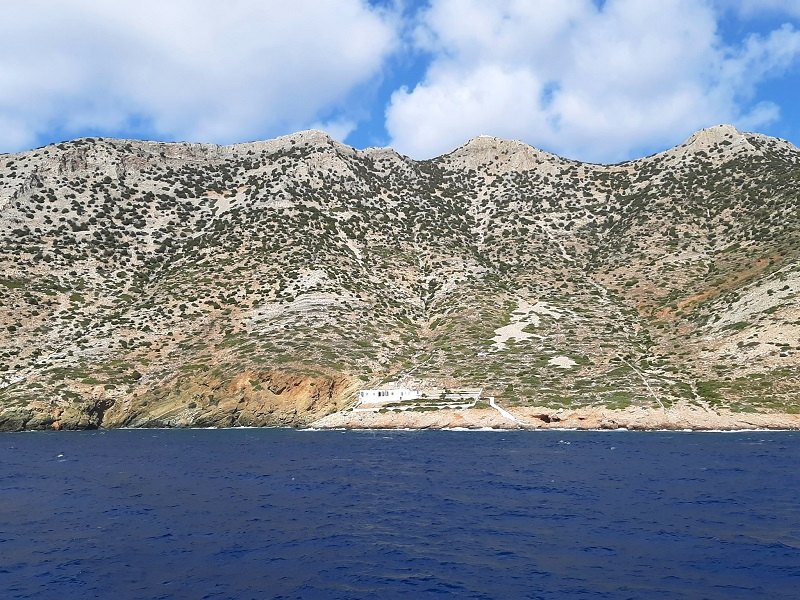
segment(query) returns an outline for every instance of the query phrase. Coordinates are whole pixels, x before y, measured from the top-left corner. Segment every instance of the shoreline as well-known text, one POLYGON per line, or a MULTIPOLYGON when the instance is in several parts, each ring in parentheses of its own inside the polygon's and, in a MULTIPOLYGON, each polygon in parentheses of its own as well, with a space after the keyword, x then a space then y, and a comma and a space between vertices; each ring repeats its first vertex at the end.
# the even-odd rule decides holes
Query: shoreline
MULTIPOLYGON (((322 432, 329 431, 344 432, 348 431, 359 432, 432 432, 436 431, 453 432, 469 432, 482 433, 486 432, 509 433, 572 432, 603 433, 731 433, 794 433, 800 431, 800 429, 769 429, 765 428, 759 429, 628 429, 624 428, 614 429, 549 428, 525 429, 477 428, 443 428, 439 429, 427 428, 375 428, 371 429, 342 427, 340 428, 307 428, 297 429, 297 431, 308 432, 322 432)), ((224 429, 239 429, 237 428, 220 428, 224 429)))
POLYGON ((529 431, 547 430, 630 431, 793 431, 800 430, 800 414, 768 412, 734 412, 724 409, 712 410, 685 403, 679 403, 665 409, 652 407, 630 407, 619 409, 592 406, 557 410, 544 407, 506 407, 503 412, 491 408, 458 410, 446 409, 422 412, 355 412, 346 410, 331 414, 310 424, 309 429, 397 430, 406 429, 529 431))
POLYGON ((71 430, 99 431, 148 429, 155 430, 253 429, 282 428, 306 431, 332 430, 381 431, 403 430, 488 431, 653 431, 717 432, 800 431, 800 414, 780 412, 735 412, 725 409, 717 409, 681 402, 667 408, 638 406, 616 409, 600 406, 555 409, 541 406, 495 406, 484 408, 446 408, 430 411, 389 411, 381 412, 341 410, 316 419, 308 416, 276 423, 265 419, 252 419, 245 425, 234 425, 229 421, 220 425, 196 425, 189 419, 166 423, 150 419, 143 421, 142 426, 125 425, 117 427, 115 422, 94 424, 81 421, 71 423, 43 420, 31 420, 13 427, 0 429, 5 432, 71 430))
POLYGON ((441 431, 445 432, 502 433, 575 432, 600 433, 707 433, 799 433, 800 428, 755 428, 701 429, 696 428, 674 429, 664 428, 660 429, 598 428, 560 428, 556 427, 540 428, 447 427, 443 428, 419 427, 420 428, 406 427, 361 428, 357 427, 298 427, 265 425, 263 426, 202 427, 118 427, 87 429, 32 429, 0 431, 0 434, 73 433, 92 432, 127 431, 235 431, 270 430, 281 430, 314 433, 321 432, 355 432, 359 433, 376 432, 432 432, 441 431))

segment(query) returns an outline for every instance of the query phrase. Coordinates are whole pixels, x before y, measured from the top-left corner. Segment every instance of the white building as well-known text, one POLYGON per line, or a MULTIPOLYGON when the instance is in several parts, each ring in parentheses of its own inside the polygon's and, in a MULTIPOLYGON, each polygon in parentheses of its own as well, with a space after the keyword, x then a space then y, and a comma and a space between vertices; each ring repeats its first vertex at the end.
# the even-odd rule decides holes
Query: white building
POLYGON ((420 393, 416 390, 405 388, 391 388, 387 389, 368 389, 359 391, 358 396, 360 403, 367 403, 371 404, 378 403, 387 403, 400 402, 410 400, 415 400, 420 398, 420 393))

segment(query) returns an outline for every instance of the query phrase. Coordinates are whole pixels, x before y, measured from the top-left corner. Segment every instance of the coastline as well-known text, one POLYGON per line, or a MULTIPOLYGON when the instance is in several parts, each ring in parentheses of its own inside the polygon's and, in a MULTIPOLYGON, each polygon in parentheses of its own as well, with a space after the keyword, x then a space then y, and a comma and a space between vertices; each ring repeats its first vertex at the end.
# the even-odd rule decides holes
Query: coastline
POLYGON ((354 412, 346 410, 331 414, 309 424, 308 429, 396 430, 400 429, 421 430, 429 429, 450 430, 604 430, 651 431, 719 431, 800 430, 800 414, 756 412, 734 412, 726 409, 712 410, 685 403, 679 403, 668 408, 632 407, 613 409, 602 407, 586 407, 556 410, 545 407, 505 407, 509 418, 492 408, 459 410, 447 409, 423 412, 408 411, 400 412, 354 412))
POLYGON ((600 406, 590 406, 562 409, 539 406, 492 406, 484 408, 446 408, 424 411, 353 411, 350 407, 315 419, 296 412, 294 420, 284 418, 277 422, 268 414, 253 415, 243 424, 240 419, 221 418, 211 424, 201 424, 186 414, 174 419, 110 419, 95 423, 86 419, 54 420, 53 415, 37 413, 32 418, 0 423, 0 431, 7 432, 17 431, 175 429, 239 429, 288 428, 308 431, 329 430, 379 431, 383 430, 516 431, 552 430, 557 431, 705 431, 709 432, 746 431, 800 431, 800 414, 777 412, 742 412, 698 406, 684 401, 664 408, 636 406, 617 409, 600 406))

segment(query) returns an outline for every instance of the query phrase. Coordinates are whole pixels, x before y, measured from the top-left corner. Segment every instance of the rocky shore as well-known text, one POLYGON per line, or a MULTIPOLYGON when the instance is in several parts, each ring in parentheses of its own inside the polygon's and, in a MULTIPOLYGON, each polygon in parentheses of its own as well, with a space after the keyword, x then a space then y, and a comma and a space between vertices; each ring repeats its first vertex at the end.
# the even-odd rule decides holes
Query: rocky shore
POLYGON ((344 377, 300 375, 277 370, 244 370, 233 376, 218 377, 209 372, 185 376, 154 386, 142 385, 130 394, 115 398, 100 386, 86 388, 80 400, 38 399, 28 403, 9 406, 0 405, 0 431, 108 429, 127 427, 137 428, 238 427, 303 427, 331 412, 344 409, 350 401, 354 390, 352 381, 344 377))
POLYGON ((589 407, 555 410, 543 407, 507 407, 512 419, 491 408, 486 409, 388 412, 362 412, 342 411, 327 416, 312 423, 310 427, 321 429, 452 429, 506 429, 515 430, 570 429, 592 430, 599 429, 660 430, 740 430, 763 429, 767 430, 800 429, 800 414, 739 412, 707 409, 686 403, 680 403, 668 408, 630 407, 616 410, 604 407, 589 407))
POLYGON ((603 407, 586 407, 556 410, 548 407, 522 407, 453 409, 370 412, 345 409, 321 417, 324 407, 291 402, 286 397, 265 407, 259 400, 243 396, 237 400, 221 402, 217 405, 186 409, 185 403, 164 401, 159 405, 133 407, 130 413, 119 412, 121 408, 91 403, 59 409, 42 403, 14 411, 8 410, 0 412, 0 431, 118 428, 123 427, 147 428, 160 427, 306 427, 314 429, 451 429, 544 430, 548 429, 609 430, 617 429, 640 430, 800 430, 800 414, 776 412, 736 412, 725 409, 706 408, 683 402, 664 409, 656 407, 628 407, 620 410, 603 407))

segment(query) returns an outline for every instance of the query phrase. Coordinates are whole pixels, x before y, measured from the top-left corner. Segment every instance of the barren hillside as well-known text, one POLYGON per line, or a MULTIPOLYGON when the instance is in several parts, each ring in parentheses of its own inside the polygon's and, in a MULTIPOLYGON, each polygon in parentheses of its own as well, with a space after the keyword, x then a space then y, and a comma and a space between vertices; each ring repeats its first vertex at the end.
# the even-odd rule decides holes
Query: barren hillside
POLYGON ((586 164, 557 157, 517 142, 481 136, 439 158, 419 163, 387 149, 353 150, 314 130, 264 142, 224 146, 86 138, 0 158, 0 428, 184 425, 299 425, 347 405, 357 389, 405 377, 445 387, 481 386, 508 406, 668 406, 680 401, 737 411, 800 411, 800 150, 786 142, 720 125, 697 133, 680 146, 654 156, 615 165, 586 164))

